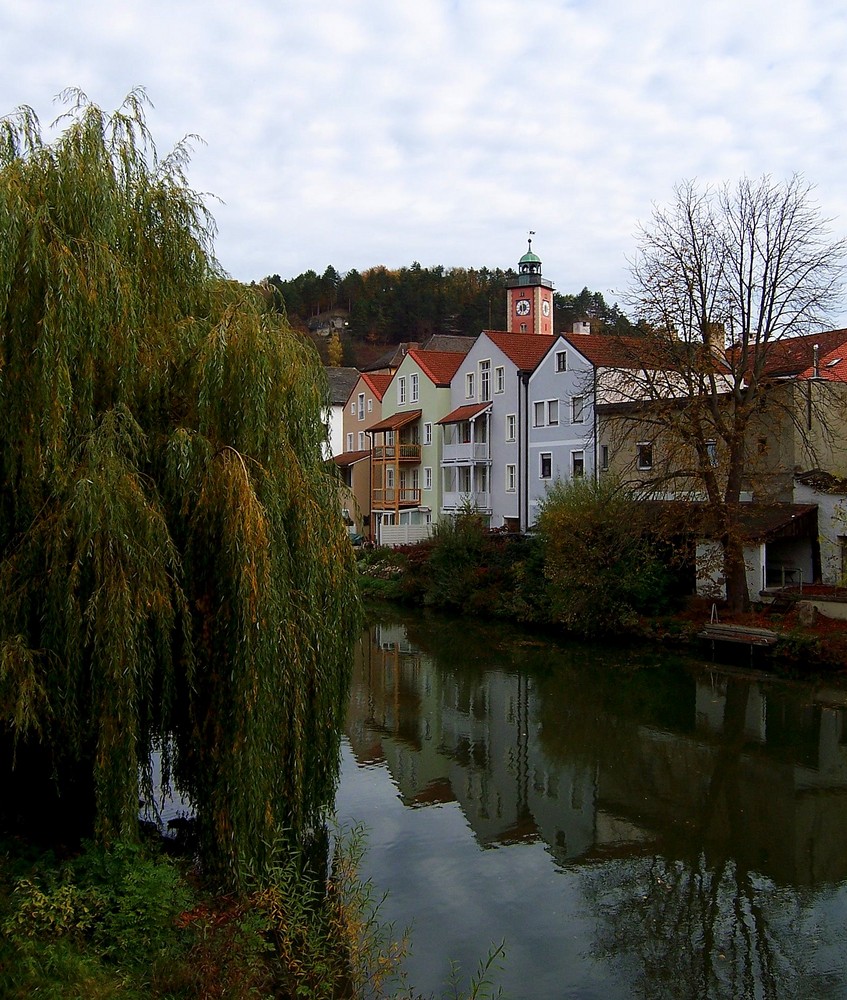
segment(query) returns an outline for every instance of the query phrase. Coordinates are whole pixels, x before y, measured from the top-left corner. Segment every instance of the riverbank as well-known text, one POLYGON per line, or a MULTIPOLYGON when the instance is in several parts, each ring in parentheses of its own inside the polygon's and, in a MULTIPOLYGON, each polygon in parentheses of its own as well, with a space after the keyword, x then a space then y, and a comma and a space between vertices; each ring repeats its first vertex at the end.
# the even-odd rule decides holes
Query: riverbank
POLYGON ((614 616, 614 620, 586 621, 586 628, 568 628, 555 618, 555 604, 545 580, 543 558, 537 539, 505 539, 501 536, 453 558, 447 574, 442 567, 433 568, 433 555, 439 552, 439 539, 397 549, 377 549, 359 554, 360 592, 367 599, 452 611, 478 618, 490 618, 541 627, 559 636, 602 638, 609 641, 632 640, 682 650, 725 662, 749 664, 787 676, 812 677, 821 674, 847 674, 847 621, 823 614, 812 605, 812 591, 780 593, 772 603, 756 602, 747 613, 729 612, 724 603, 666 593, 650 594, 655 606, 628 607, 614 616), (707 625, 714 620, 725 626, 735 626, 740 642, 702 636, 707 625), (773 642, 742 641, 750 629, 773 634, 773 642), (446 578, 447 588, 439 590, 446 578))

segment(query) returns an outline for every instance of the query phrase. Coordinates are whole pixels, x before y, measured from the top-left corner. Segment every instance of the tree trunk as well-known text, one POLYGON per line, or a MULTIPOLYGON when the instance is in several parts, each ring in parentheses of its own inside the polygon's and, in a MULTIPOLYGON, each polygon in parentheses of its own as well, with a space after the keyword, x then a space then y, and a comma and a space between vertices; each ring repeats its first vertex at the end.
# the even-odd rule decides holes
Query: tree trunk
POLYGON ((746 569, 741 541, 731 531, 722 538, 724 562, 724 572, 727 603, 730 610, 738 612, 745 612, 749 610, 750 602, 747 584, 746 569))

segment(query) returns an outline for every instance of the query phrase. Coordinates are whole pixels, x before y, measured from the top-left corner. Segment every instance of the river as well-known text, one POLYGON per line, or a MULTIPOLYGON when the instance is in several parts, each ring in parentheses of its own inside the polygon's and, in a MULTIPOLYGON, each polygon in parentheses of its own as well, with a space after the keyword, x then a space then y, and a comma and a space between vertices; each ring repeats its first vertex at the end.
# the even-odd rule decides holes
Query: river
POLYGON ((505 942, 505 956, 495 978, 511 1000, 662 998, 710 1000, 846 997, 847 988, 847 691, 831 686, 802 685, 649 651, 552 642, 526 632, 427 615, 390 612, 366 631, 357 647, 336 809, 341 824, 364 823, 369 839, 362 874, 388 895, 380 914, 399 929, 411 925, 410 981, 418 991, 440 995, 453 961, 460 964, 464 984, 493 947, 505 942))

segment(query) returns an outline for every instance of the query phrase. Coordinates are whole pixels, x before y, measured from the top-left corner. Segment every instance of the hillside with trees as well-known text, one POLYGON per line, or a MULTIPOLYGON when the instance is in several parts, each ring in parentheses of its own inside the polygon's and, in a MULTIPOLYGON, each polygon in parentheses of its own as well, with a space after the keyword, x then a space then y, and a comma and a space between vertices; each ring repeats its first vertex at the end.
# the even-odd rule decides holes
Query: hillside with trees
MULTIPOLYGON (((505 329, 506 281, 516 275, 512 269, 424 267, 415 261, 411 266, 393 270, 379 265, 362 271, 352 270, 342 275, 332 266, 328 266, 322 276, 311 270, 284 281, 277 273, 262 282, 273 289, 277 310, 285 312, 290 324, 303 329, 315 328, 317 318, 336 310, 345 311, 349 337, 355 340, 386 344, 413 340, 422 341, 436 333, 476 336, 484 329, 505 329)), ((554 328, 556 332, 571 330, 575 321, 589 321, 593 332, 622 335, 636 332, 634 326, 616 304, 609 305, 601 294, 585 288, 577 294, 554 294, 554 328)))

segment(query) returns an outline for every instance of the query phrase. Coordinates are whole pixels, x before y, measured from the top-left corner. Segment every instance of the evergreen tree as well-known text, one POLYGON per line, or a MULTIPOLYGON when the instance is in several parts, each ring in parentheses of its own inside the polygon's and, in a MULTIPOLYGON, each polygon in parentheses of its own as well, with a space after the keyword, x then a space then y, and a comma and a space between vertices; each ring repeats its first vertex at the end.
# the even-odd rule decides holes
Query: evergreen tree
POLYGON ((195 805, 205 860, 232 886, 268 871, 286 834, 298 835, 319 821, 334 788, 355 608, 351 551, 339 520, 335 487, 321 461, 328 390, 317 356, 268 306, 265 295, 226 279, 212 254, 213 220, 184 177, 189 152, 185 142, 160 160, 146 125, 144 92, 136 91, 110 116, 73 90, 64 130, 53 143, 44 142, 36 115, 27 107, 0 123, 0 764, 6 782, 25 774, 30 794, 16 809, 30 808, 55 787, 62 810, 91 796, 91 825, 103 841, 136 835, 139 797, 152 801, 151 748, 162 748, 165 772, 195 805))

